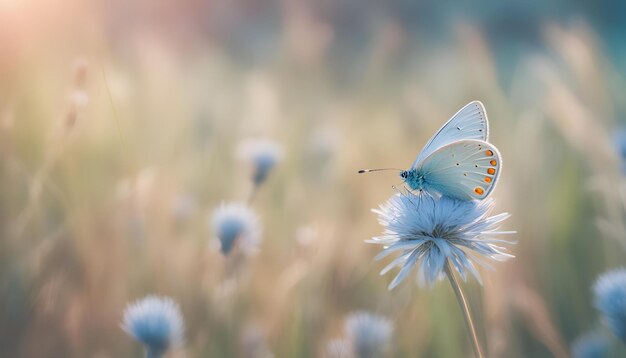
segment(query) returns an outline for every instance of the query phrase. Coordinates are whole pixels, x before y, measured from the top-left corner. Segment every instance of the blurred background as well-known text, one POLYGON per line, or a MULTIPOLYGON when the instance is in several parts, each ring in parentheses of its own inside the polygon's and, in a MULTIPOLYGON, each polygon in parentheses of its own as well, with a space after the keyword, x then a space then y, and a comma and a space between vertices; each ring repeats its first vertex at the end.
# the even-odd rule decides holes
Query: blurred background
MULTIPOLYGON (((391 292, 386 289, 393 275, 378 276, 385 263, 372 261, 380 247, 363 243, 383 230, 370 210, 386 200, 402 182, 395 172, 356 175, 362 167, 409 167, 428 138, 457 110, 475 98, 485 103, 491 126, 490 140, 502 151, 504 170, 494 194, 498 211, 513 214, 502 229, 519 231, 510 250, 517 258, 483 271, 484 286, 470 280, 465 287, 490 357, 566 357, 575 338, 600 324, 589 289, 598 274, 624 264, 626 257, 626 183, 623 176, 626 135, 621 134, 626 114, 626 2, 617 1, 424 1, 172 0, 158 1, 0 0, 0 345, 3 357, 140 357, 143 350, 119 326, 126 303, 149 294, 168 295, 180 304, 186 325, 186 346, 170 354, 178 357, 323 357, 329 341, 343 337, 345 316, 359 309, 389 317, 395 327, 390 357, 470 357, 471 351, 460 311, 447 281, 431 289, 418 287, 411 278, 391 292), (235 155, 240 141, 250 138, 268 138, 283 146, 283 157, 250 204, 262 220, 263 240, 258 254, 243 261, 234 279, 229 272, 227 259, 212 245, 211 214, 221 202, 246 201, 252 189, 250 168, 235 155)), ((626 353, 616 342, 615 356, 626 353)))

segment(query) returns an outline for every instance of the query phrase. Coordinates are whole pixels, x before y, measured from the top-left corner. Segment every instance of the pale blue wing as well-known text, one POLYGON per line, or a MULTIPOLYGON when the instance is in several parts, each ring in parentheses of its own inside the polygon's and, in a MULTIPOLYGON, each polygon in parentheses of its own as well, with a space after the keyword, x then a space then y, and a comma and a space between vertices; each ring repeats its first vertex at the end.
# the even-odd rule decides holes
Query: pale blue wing
POLYGON ((488 196, 495 186, 499 177, 502 164, 501 157, 496 147, 487 142, 479 140, 461 140, 443 146, 435 151, 424 160, 417 169, 424 177, 424 188, 428 191, 432 190, 451 197, 464 200, 477 199, 481 200, 488 196))
POLYGON ((418 164, 432 153, 443 146, 459 140, 468 139, 473 139, 487 141, 489 132, 487 115, 483 104, 479 101, 472 101, 459 110, 450 120, 443 125, 427 143, 422 150, 411 167, 411 169, 416 168, 418 164))

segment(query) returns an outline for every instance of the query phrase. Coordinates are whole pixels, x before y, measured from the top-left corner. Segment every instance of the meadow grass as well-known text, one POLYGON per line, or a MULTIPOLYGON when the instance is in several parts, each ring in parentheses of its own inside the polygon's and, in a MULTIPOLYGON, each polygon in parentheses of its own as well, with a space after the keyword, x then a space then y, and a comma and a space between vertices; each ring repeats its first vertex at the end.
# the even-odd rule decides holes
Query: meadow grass
MULTIPOLYGON (((382 231, 370 209, 393 195, 402 182, 393 172, 357 176, 361 167, 408 167, 430 135, 462 105, 477 98, 485 104, 491 124, 491 140, 503 155, 503 171, 494 194, 497 212, 512 213, 505 227, 517 230, 514 259, 498 265, 496 272, 481 270, 484 286, 470 279, 464 286, 488 357, 567 357, 571 343, 598 323, 590 286, 601 272, 622 265, 626 256, 626 184, 612 136, 623 121, 625 83, 600 37, 583 20, 570 24, 548 21, 540 30, 540 51, 525 51, 501 68, 499 51, 481 27, 467 20, 452 27, 445 41, 413 41, 409 29, 389 19, 379 20, 365 46, 338 52, 333 45, 341 40, 341 30, 301 9, 285 9, 278 38, 266 48, 232 48, 230 42, 195 29, 171 31, 145 19, 136 26, 114 23, 116 9, 68 1, 62 11, 36 7, 37 1, 5 6, 8 32, 0 67, 0 346, 6 356, 127 357, 143 355, 142 347, 131 340, 120 327, 126 305, 150 294, 166 296, 177 302, 185 320, 185 346, 170 353, 175 357, 234 356, 318 357, 327 353, 330 342, 344 336, 344 320, 351 312, 368 310, 392 322, 391 355, 401 357, 469 357, 471 350, 451 287, 438 283, 430 291, 415 284, 415 270, 392 293, 386 289, 393 278, 377 274, 386 264, 372 261, 378 249, 363 242, 382 231), (211 214, 222 202, 247 202, 254 191, 251 203, 263 226, 258 254, 247 258, 235 278, 227 275, 228 257, 212 245, 211 214), (255 192, 249 167, 237 158, 238 146, 242 139, 266 137, 282 145, 282 157, 255 192)), ((616 355, 626 352, 616 341, 616 355)), ((167 14, 165 4, 155 10, 167 14)), ((176 15, 164 16, 175 24, 176 15)))

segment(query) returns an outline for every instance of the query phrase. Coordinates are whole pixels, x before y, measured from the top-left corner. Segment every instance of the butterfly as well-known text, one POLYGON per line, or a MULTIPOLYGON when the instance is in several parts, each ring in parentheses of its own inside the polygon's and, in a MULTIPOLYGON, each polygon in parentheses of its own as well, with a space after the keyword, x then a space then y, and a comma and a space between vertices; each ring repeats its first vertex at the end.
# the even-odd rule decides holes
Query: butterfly
MULTIPOLYGON (((400 177, 412 190, 425 191, 429 193, 435 193, 462 200, 485 199, 494 188, 501 171, 502 162, 500 154, 496 147, 488 142, 489 128, 487 116, 483 104, 479 101, 472 101, 463 107, 444 124, 427 143, 416 158, 409 170, 400 170, 400 177)), ((358 171, 362 173, 387 169, 369 169, 358 171)))

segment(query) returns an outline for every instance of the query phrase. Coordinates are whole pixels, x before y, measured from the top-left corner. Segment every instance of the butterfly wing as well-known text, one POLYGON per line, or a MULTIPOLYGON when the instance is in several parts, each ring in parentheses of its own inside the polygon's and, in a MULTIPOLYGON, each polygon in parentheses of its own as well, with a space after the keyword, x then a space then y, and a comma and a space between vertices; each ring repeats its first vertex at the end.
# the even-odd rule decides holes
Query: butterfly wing
POLYGON ((500 174, 502 164, 501 157, 496 147, 487 142, 479 140, 460 140, 437 149, 424 160, 417 169, 424 176, 424 187, 428 192, 432 189, 444 195, 462 200, 483 199, 487 197, 494 188, 500 174))
POLYGON ((471 139, 487 141, 489 132, 487 115, 483 104, 479 101, 472 101, 459 110, 450 120, 443 125, 427 143, 422 150, 411 167, 412 170, 417 167, 419 163, 435 151, 441 147, 459 140, 471 139))

